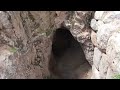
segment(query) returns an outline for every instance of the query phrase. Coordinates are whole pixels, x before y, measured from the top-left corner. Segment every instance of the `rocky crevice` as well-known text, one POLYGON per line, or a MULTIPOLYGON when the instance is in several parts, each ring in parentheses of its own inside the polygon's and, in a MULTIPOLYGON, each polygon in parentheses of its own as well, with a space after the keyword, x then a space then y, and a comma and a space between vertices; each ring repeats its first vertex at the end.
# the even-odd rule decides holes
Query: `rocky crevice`
POLYGON ((51 72, 51 78, 56 79, 54 78, 59 79, 83 79, 90 78, 91 74, 91 67, 86 59, 83 51, 79 42, 76 40, 74 38, 68 29, 64 27, 57 29, 56 30, 53 37, 52 48, 52 53, 51 51, 52 55, 49 63, 49 68, 51 72))
POLYGON ((120 73, 120 69, 119 65, 120 55, 119 56, 120 51, 119 46, 120 32, 119 28, 120 28, 120 11, 0 11, 0 67, 0 78, 7 79, 14 79, 18 78, 23 79, 33 78, 37 79, 50 78, 50 72, 51 74, 50 68, 63 78, 67 77, 62 74, 64 73, 70 73, 71 76, 68 78, 80 78, 87 77, 83 74, 82 70, 85 66, 90 69, 92 66, 92 77, 88 78, 99 79, 106 79, 111 78, 115 75, 120 73), (54 52, 58 52, 57 54, 53 52, 53 47, 56 49, 54 45, 55 40, 54 39, 54 34, 62 27, 68 30, 71 36, 66 37, 62 36, 63 39, 57 40, 57 47, 63 47, 65 48, 54 52), (78 68, 76 70, 72 71, 72 67, 78 67, 82 62, 76 58, 83 58, 84 55, 84 59, 80 60, 86 60, 87 63, 83 64, 78 68), (65 72, 65 70, 69 69, 71 68, 71 72, 65 72), (70 37, 76 41, 71 43, 70 37), (80 46, 79 49, 75 47, 74 48, 70 45, 76 46, 80 46), (65 66, 59 70, 55 69, 61 67, 61 65, 65 66), (59 62, 56 67, 56 60, 59 62), (75 65, 70 66, 72 62, 75 65), (66 68, 67 65, 71 67, 70 68, 66 68), (74 55, 74 53, 78 54, 80 55, 74 55), (56 58, 54 54, 58 55, 56 58), (68 62, 69 58, 71 63, 68 62), (64 55, 63 52, 67 52, 64 55), (77 56, 81 55, 81 57, 77 57, 77 56), (77 61, 73 61, 74 58, 77 61), (82 76, 84 77, 79 77, 79 75, 82 76), (60 44, 62 42, 65 44, 60 44), (66 49, 66 47, 69 48, 70 49, 66 49))
POLYGON ((48 65, 51 48, 52 43, 51 42, 51 33, 53 29, 54 31, 54 18, 55 12, 41 11, 42 12, 28 11, 11 11, 3 12, 5 11, 0 11, 0 52, 1 50, 0 57, 0 66, 0 78, 4 78, 9 79, 13 78, 14 79, 18 78, 19 79, 35 78, 35 79, 39 78, 40 79, 48 77, 49 75, 48 65), (49 33, 48 31, 49 29, 49 33))

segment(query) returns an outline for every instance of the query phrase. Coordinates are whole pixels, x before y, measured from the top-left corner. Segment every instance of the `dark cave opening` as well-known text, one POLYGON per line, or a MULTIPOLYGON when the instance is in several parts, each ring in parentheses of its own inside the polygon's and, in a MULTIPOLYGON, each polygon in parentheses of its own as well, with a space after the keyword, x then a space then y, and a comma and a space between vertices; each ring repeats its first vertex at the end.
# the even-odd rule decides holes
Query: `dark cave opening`
POLYGON ((64 27, 60 28, 56 29, 56 30, 53 36, 52 46, 51 57, 49 64, 49 69, 51 73, 51 78, 62 79, 77 79, 82 78, 83 74, 88 71, 91 67, 86 59, 83 51, 79 42, 73 37, 71 33, 67 28, 64 27))

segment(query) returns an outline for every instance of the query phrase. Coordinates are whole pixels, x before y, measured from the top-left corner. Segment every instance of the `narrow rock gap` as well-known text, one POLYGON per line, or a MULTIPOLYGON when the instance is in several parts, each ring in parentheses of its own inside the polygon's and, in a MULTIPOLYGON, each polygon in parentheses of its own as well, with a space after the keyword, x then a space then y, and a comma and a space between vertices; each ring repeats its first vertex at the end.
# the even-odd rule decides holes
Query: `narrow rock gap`
POLYGON ((76 41, 68 29, 64 27, 62 27, 57 29, 56 30, 53 36, 52 46, 51 57, 49 64, 49 69, 51 73, 51 78, 54 79, 90 79, 91 73, 91 67, 87 60, 86 61, 84 53, 81 47, 79 42, 76 41))

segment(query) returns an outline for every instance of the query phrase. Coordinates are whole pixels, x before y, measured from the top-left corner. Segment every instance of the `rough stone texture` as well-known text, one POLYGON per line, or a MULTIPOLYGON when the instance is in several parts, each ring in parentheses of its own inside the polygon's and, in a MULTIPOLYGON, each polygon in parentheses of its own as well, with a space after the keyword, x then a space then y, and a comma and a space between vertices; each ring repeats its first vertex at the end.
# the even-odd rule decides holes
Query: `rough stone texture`
POLYGON ((71 16, 69 16, 68 20, 65 21, 65 26, 69 28, 72 34, 78 42, 80 42, 81 45, 85 54, 85 56, 89 63, 92 65, 93 61, 93 57, 94 47, 91 41, 90 36, 91 38, 91 33, 92 29, 90 27, 90 23, 89 23, 91 19, 94 12, 92 11, 76 11, 72 12, 71 16))
MULTIPOLYGON (((99 53, 101 53, 102 55, 101 60, 99 60, 99 57, 98 53, 94 53, 93 61, 93 65, 95 65, 92 67, 98 69, 99 66, 99 74, 97 72, 96 75, 94 75, 96 71, 93 68, 93 73, 94 73, 92 77, 96 76, 98 74, 102 80, 103 79, 112 79, 115 74, 120 74, 120 45, 119 40, 120 42, 120 11, 96 11, 94 15, 94 17, 91 21, 91 25, 90 23, 92 30, 93 28, 95 32, 93 33, 96 33, 97 41, 97 45, 95 46, 99 49, 99 53), (97 66, 96 64, 97 62, 97 66), (99 64, 98 62, 99 61, 99 64)), ((93 38, 92 38, 94 34, 92 35, 91 33, 91 37, 93 44, 93 38)), ((96 49, 94 49, 95 51, 93 52, 96 52, 96 49)))
POLYGON ((97 31, 98 29, 97 24, 96 26, 97 22, 96 19, 92 19, 90 25, 93 30, 97 31))
POLYGON ((113 32, 118 29, 120 28, 120 20, 119 16, 120 18, 119 14, 120 16, 119 12, 115 11, 107 11, 109 12, 105 11, 96 11, 95 14, 94 18, 96 18, 91 20, 91 25, 92 29, 99 31, 97 33, 97 39, 98 47, 102 49, 106 49, 106 47, 108 40, 112 33, 113 32))
POLYGON ((90 25, 93 30, 96 31, 97 31, 99 27, 103 24, 104 24, 103 21, 99 20, 97 23, 96 19, 92 19, 91 21, 91 25, 90 25))
POLYGON ((91 65, 92 65, 93 52, 94 48, 90 38, 91 36, 91 29, 89 23, 93 13, 95 12, 90 11, 42 11, 0 11, 0 54, 1 60, 0 62, 4 64, 0 64, 1 69, 0 70, 1 76, 0 78, 19 78, 23 79, 30 78, 36 78, 34 79, 41 78, 48 78, 49 76, 48 63, 50 58, 51 52, 52 37, 53 35, 52 31, 63 26, 64 26, 70 29, 70 31, 72 34, 80 43, 85 54, 86 58, 91 65), (8 47, 9 48, 11 49, 9 51, 8 47), (8 62, 8 64, 5 63, 8 62), (10 67, 8 68, 5 67, 10 67))
POLYGON ((116 75, 118 75, 118 73, 114 71, 109 67, 108 68, 106 78, 107 79, 115 79, 113 77, 116 75))
POLYGON ((105 79, 105 77, 106 77, 109 64, 108 63, 108 56, 106 54, 102 54, 102 55, 99 66, 100 76, 101 79, 105 79))
POLYGON ((19 78, 23 79, 32 78, 38 79, 36 78, 48 78, 49 76, 48 63, 50 58, 51 52, 51 48, 53 32, 56 28, 61 28, 59 27, 64 26, 68 28, 74 37, 80 44, 84 52, 85 56, 87 60, 92 66, 92 73, 93 71, 92 79, 107 79, 112 78, 115 74, 119 74, 120 72, 120 42, 119 44, 120 38, 120 11, 96 11, 94 14, 94 11, 0 11, 0 64, 0 79, 4 78, 8 79, 9 78, 19 78))
POLYGON ((102 49, 106 49, 106 47, 108 40, 112 33, 113 32, 118 29, 120 28, 120 23, 119 26, 116 25, 117 23, 112 22, 114 23, 105 24, 99 27, 97 34, 97 39, 98 47, 102 49))
POLYGON ((16 79, 24 79, 31 78, 35 79, 40 78, 38 79, 47 78, 49 75, 48 64, 50 56, 51 50, 51 43, 52 45, 51 37, 51 33, 54 28, 54 24, 55 12, 47 11, 23 11, 1 11, 0 14, 0 64, 0 78, 7 79, 13 78, 16 79))
POLYGON ((110 64, 112 69, 118 71, 116 72, 120 73, 120 62, 119 64, 120 60, 120 44, 119 39, 120 41, 120 31, 118 31, 114 33, 113 34, 110 38, 107 45, 107 49, 106 52, 109 58, 109 61, 108 61, 110 64))
MULTIPOLYGON (((92 69, 93 73, 92 78, 100 79, 111 78, 115 75, 113 74, 118 74, 120 73, 119 50, 119 43, 120 37, 119 33, 120 23, 120 11, 96 11, 95 14, 94 13, 93 11, 77 11, 69 12, 64 11, 66 12, 60 12, 62 13, 60 14, 65 16, 62 18, 57 17, 57 22, 59 22, 59 25, 56 27, 61 27, 59 26, 63 25, 71 30, 70 31, 76 40, 80 43, 85 54, 85 56, 88 61, 92 66, 92 69), (94 15, 93 17, 93 13, 94 15), (90 27, 91 25, 91 29, 90 27)), ((59 14, 61 13, 59 12, 58 12, 59 14)))
POLYGON ((94 47, 91 41, 86 41, 88 42, 85 42, 82 46, 86 59, 89 63, 91 66, 93 63, 93 59, 94 51, 94 47))
POLYGON ((102 52, 96 47, 95 46, 94 50, 93 63, 97 70, 99 70, 99 66, 102 55, 102 52))
POLYGON ((91 79, 102 79, 100 77, 100 73, 93 64, 92 66, 92 75, 91 79))
POLYGON ((94 17, 95 19, 100 20, 102 18, 104 11, 96 11, 94 17))
POLYGON ((97 35, 93 30, 91 33, 91 40, 94 45, 94 46, 98 46, 97 41, 97 35))
POLYGON ((60 26, 64 26, 68 28, 68 30, 69 28, 71 33, 77 41, 80 42, 81 45, 87 60, 88 60, 88 61, 92 66, 93 59, 94 45, 92 43, 90 37, 91 39, 91 33, 92 29, 90 27, 90 21, 94 13, 93 11, 56 11, 56 15, 57 15, 55 19, 55 23, 57 28, 62 27, 60 26))
POLYGON ((69 18, 66 18, 70 15, 70 11, 56 11, 56 15, 55 22, 56 28, 60 28, 63 23, 69 18))

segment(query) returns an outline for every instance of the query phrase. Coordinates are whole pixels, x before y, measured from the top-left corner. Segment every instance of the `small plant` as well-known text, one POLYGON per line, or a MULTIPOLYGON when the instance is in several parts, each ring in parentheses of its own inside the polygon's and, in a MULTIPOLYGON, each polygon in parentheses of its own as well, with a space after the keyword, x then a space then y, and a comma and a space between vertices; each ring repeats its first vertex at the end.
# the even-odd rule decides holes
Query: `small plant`
POLYGON ((10 53, 11 52, 15 53, 17 50, 15 47, 11 47, 10 49, 10 53))
POLYGON ((116 74, 118 75, 113 76, 114 79, 120 79, 120 74, 116 74))

